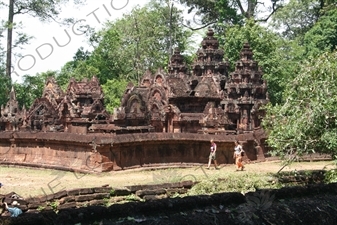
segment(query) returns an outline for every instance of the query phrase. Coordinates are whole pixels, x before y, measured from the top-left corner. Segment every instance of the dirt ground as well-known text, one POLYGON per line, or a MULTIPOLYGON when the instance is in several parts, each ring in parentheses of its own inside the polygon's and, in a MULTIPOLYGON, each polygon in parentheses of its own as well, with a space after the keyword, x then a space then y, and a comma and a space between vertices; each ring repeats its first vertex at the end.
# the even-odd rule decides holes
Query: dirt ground
MULTIPOLYGON (((62 190, 68 190, 81 187, 83 188, 103 186, 108 184, 112 187, 119 187, 143 184, 151 184, 169 182, 176 182, 186 180, 200 181, 205 179, 220 178, 224 178, 236 172, 235 165, 222 165, 220 170, 211 169, 206 171, 206 165, 201 165, 185 168, 146 168, 142 168, 130 170, 109 172, 97 174, 88 174, 42 169, 27 168, 7 166, 0 166, 0 182, 4 185, 0 190, 0 194, 4 194, 12 192, 16 193, 24 198, 41 195, 55 193, 62 190)), ((281 161, 271 161, 269 162, 263 162, 246 164, 244 173, 252 174, 271 173, 276 173, 282 166, 281 161)), ((317 170, 325 168, 332 168, 331 162, 327 161, 320 161, 318 162, 308 162, 294 163, 286 167, 281 171, 317 170)))
MULTIPOLYGON (((0 219, 0 224, 8 224, 71 225, 101 225, 120 224, 124 225, 135 224, 156 224, 160 225, 201 224, 209 225, 232 224, 248 224, 269 225, 298 224, 337 225, 337 184, 326 185, 320 184, 303 187, 282 188, 277 190, 259 191, 243 195, 239 193, 223 193, 201 196, 190 196, 182 198, 176 198, 142 202, 132 202, 121 204, 115 204, 109 207, 99 206, 93 206, 76 209, 63 210, 57 213, 49 212, 27 215, 12 219, 0 219)), ((79 174, 61 171, 41 170, 22 168, 0 167, 0 181, 5 185, 0 190, 2 194, 12 191, 25 197, 56 191, 81 187, 95 187, 108 184, 112 187, 117 187, 140 184, 149 184, 163 182, 174 182, 185 179, 189 180, 194 179, 199 181, 204 179, 221 178, 235 173, 239 176, 244 173, 276 173, 282 166, 279 161, 254 163, 246 164, 246 171, 236 173, 234 165, 222 165, 220 170, 206 170, 205 165, 188 168, 174 168, 157 170, 151 169, 139 169, 98 174, 79 174)), ((333 167, 330 162, 323 161, 319 162, 309 162, 295 163, 284 168, 283 171, 318 170, 333 167)))

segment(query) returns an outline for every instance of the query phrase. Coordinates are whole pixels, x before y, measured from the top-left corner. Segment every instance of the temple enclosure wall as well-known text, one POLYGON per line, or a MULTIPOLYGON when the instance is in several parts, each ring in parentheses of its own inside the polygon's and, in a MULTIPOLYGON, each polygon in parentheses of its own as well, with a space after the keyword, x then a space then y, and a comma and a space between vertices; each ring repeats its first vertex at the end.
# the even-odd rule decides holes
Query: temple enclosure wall
POLYGON ((106 134, 85 134, 38 132, 0 132, 0 158, 1 164, 38 167, 58 169, 73 171, 94 172, 102 172, 106 171, 127 169, 140 167, 165 166, 184 166, 207 163, 209 154, 210 139, 214 139, 217 144, 217 159, 220 164, 228 164, 233 163, 233 157, 234 140, 242 140, 243 147, 246 152, 246 159, 253 160, 264 159, 264 154, 265 150, 259 146, 254 147, 254 138, 257 138, 258 132, 238 135, 218 135, 183 133, 141 133, 116 135, 106 134))

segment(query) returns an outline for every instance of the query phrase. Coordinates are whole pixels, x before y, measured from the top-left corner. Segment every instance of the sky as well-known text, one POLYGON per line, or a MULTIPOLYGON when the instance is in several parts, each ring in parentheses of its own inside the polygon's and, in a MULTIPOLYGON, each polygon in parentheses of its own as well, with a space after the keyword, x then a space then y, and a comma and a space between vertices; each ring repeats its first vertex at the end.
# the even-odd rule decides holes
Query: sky
MULTIPOLYGON (((27 74, 32 75, 50 70, 58 70, 67 62, 72 60, 74 55, 79 48, 83 46, 85 50, 91 50, 87 43, 87 37, 81 32, 77 30, 80 24, 88 24, 98 31, 106 21, 120 18, 123 14, 128 13, 137 5, 145 5, 150 0, 107 0, 91 1, 87 0, 86 5, 76 6, 70 4, 62 8, 61 18, 74 17, 77 22, 72 26, 61 26, 54 22, 43 23, 36 18, 31 17, 27 15, 19 15, 14 18, 15 22, 22 21, 24 32, 33 37, 30 41, 28 45, 24 46, 24 49, 14 49, 16 53, 20 52, 20 56, 13 56, 13 62, 12 78, 14 82, 22 82, 22 77, 27 74)), ((1 20, 6 20, 7 16, 6 9, 0 10, 1 20)), ((6 47, 4 39, 2 45, 6 47)))

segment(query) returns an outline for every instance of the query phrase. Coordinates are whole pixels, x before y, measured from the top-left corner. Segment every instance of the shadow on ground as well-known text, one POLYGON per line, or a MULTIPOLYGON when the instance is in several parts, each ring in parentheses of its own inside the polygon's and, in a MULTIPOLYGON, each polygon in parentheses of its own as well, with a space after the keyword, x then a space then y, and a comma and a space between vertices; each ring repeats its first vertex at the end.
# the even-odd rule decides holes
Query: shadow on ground
POLYGON ((114 204, 109 207, 99 206, 92 206, 75 209, 65 209, 58 212, 49 211, 33 214, 26 213, 16 218, 4 217, 0 219, 0 224, 23 225, 78 225, 133 224, 158 224, 162 225, 195 224, 266 224, 315 224, 319 225, 326 224, 332 225, 337 224, 337 183, 309 185, 300 187, 283 188, 275 190, 260 190, 243 195, 240 193, 222 193, 210 195, 196 196, 192 196, 181 198, 172 198, 148 201, 144 202, 132 202, 121 204, 114 204))

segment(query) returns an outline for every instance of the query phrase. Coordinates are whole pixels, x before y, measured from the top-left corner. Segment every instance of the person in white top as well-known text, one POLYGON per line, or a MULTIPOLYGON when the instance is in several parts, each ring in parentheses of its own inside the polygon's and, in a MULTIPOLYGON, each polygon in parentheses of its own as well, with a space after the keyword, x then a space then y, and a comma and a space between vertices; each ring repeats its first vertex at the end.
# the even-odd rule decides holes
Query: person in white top
POLYGON ((238 142, 239 141, 235 141, 234 153, 233 158, 235 159, 235 163, 237 167, 237 170, 243 170, 244 168, 243 164, 242 163, 242 158, 244 151, 242 147, 238 142))
POLYGON ((217 146, 214 141, 215 140, 211 139, 210 142, 211 143, 210 152, 209 158, 208 165, 207 169, 210 169, 211 162, 213 159, 215 167, 217 169, 219 169, 217 163, 216 158, 216 154, 217 146))

